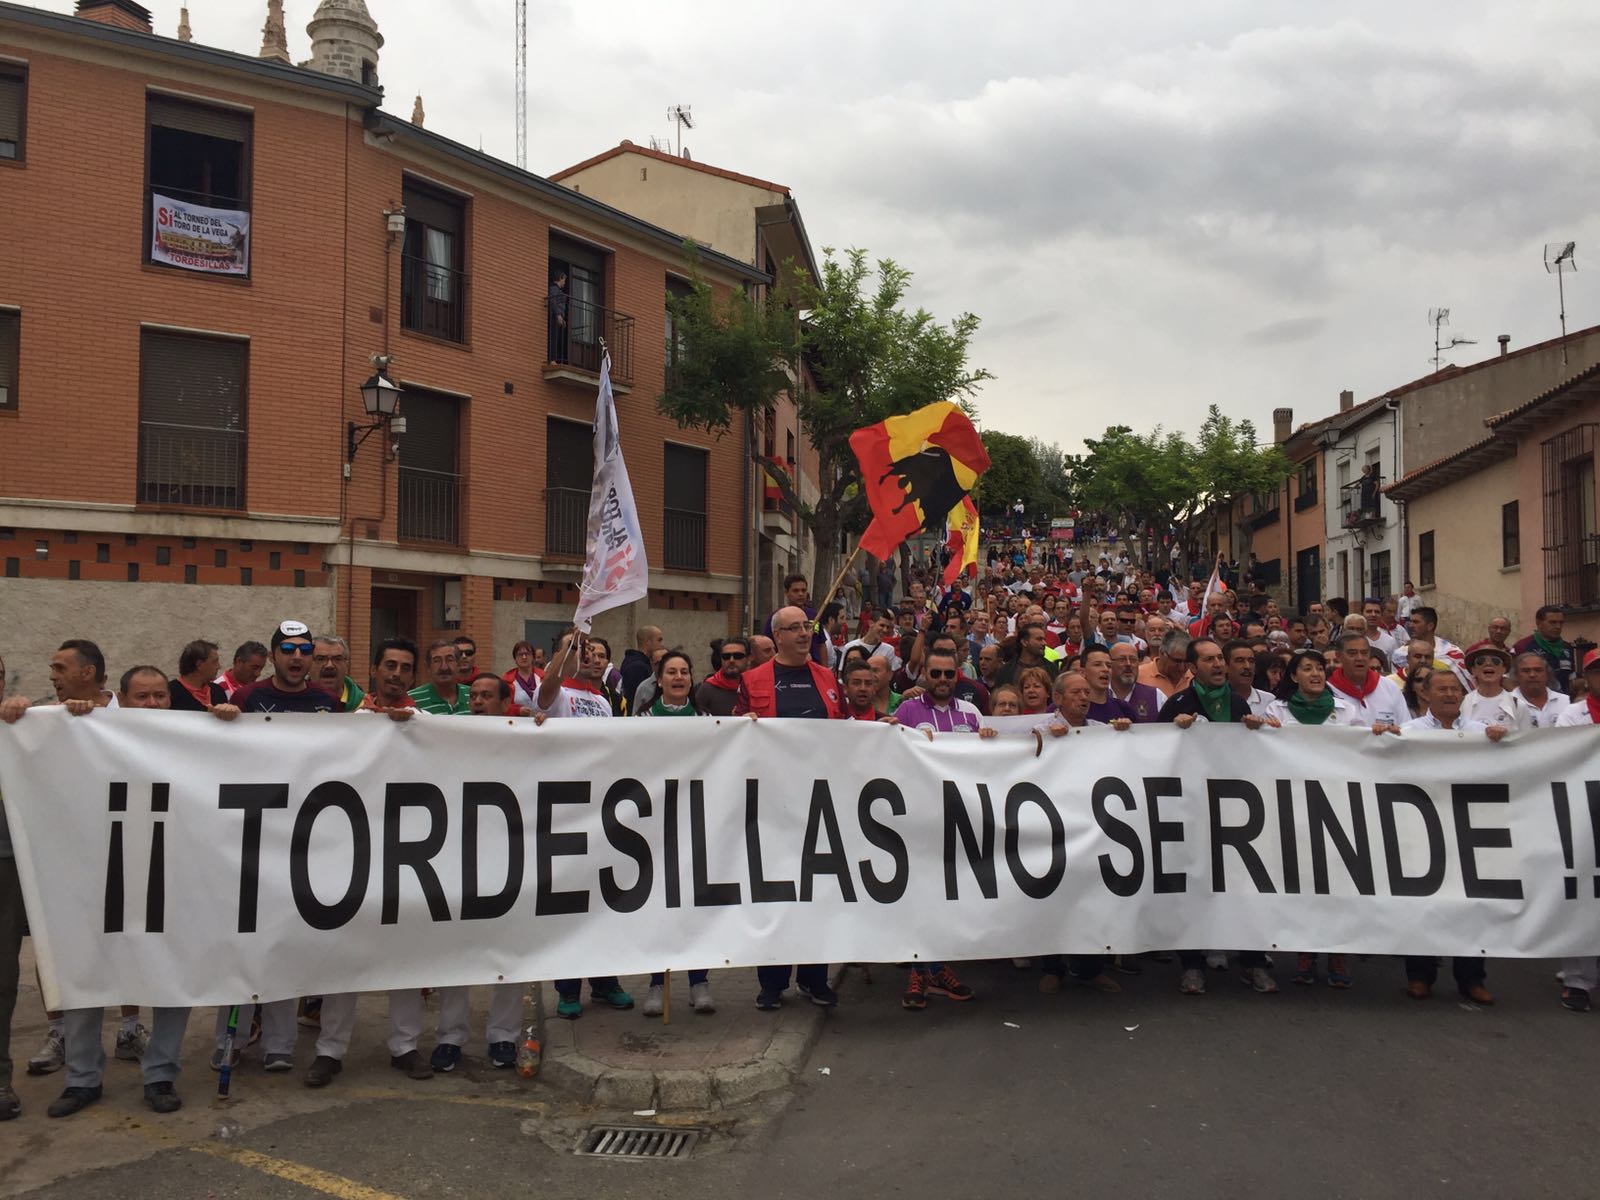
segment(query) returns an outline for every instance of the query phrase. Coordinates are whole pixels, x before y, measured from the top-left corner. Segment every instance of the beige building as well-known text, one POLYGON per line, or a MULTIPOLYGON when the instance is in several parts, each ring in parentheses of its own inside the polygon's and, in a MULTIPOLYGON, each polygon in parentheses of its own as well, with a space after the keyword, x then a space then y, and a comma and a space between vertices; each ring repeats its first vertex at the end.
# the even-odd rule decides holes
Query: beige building
MULTIPOLYGON (((815 258, 798 207, 787 186, 716 167, 624 140, 616 147, 550 176, 554 181, 662 227, 680 231, 698 243, 766 272, 782 285, 785 264, 791 262, 813 278, 817 274, 815 258)), ((758 623, 778 604, 784 575, 797 570, 814 576, 815 546, 779 483, 779 474, 793 482, 793 493, 803 505, 813 505, 819 494, 819 459, 804 433, 792 395, 782 395, 761 420, 742 423, 738 433, 745 441, 753 467, 744 477, 746 506, 750 516, 741 536, 749 590, 756 600, 751 622, 758 623)), ((820 594, 829 581, 812 578, 813 593, 820 594)))

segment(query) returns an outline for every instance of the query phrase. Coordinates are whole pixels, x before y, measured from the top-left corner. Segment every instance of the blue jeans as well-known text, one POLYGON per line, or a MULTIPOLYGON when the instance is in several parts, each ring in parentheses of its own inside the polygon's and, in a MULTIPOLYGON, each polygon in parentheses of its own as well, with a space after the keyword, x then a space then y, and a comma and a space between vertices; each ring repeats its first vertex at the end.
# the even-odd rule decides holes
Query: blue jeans
POLYGON ((805 964, 797 967, 785 966, 762 966, 757 968, 759 986, 762 992, 782 993, 789 987, 792 970, 799 986, 811 991, 827 985, 827 964, 805 964))
MULTIPOLYGON (((591 992, 606 995, 620 987, 618 977, 592 977, 589 981, 591 992)), ((576 998, 580 992, 582 981, 578 979, 562 979, 554 982, 559 996, 576 998)))

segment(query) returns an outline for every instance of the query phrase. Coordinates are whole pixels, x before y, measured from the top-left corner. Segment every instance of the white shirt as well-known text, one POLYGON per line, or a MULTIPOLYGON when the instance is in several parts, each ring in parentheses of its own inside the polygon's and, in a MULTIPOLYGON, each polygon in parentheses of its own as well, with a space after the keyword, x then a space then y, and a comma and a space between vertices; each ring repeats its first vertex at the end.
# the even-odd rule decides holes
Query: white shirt
POLYGON ((875 646, 870 646, 860 637, 845 644, 839 656, 841 661, 850 650, 858 646, 868 651, 868 657, 882 657, 888 660, 893 671, 901 670, 902 661, 889 644, 881 641, 875 646))
POLYGON ((1503 690, 1493 698, 1483 696, 1474 689, 1464 698, 1461 711, 1464 718, 1487 725, 1499 725, 1509 730, 1526 730, 1534 727, 1527 705, 1515 692, 1503 690))
POLYGON ((563 683, 549 708, 542 710, 552 717, 612 717, 610 701, 603 695, 586 689, 570 687, 563 683))
POLYGON ((1351 704, 1360 714, 1362 724, 1386 723, 1398 725, 1409 719, 1410 714, 1401 689, 1388 677, 1380 677, 1376 688, 1369 694, 1359 699, 1338 691, 1337 696, 1351 704))
POLYGON ((1249 694, 1244 697, 1253 715, 1263 717, 1269 714, 1271 706, 1276 702, 1276 698, 1272 693, 1252 687, 1249 694))
POLYGON ((1556 721, 1557 727, 1568 727, 1591 726, 1595 723, 1587 703, 1569 703, 1569 707, 1564 711, 1556 721))
MULTIPOLYGON (((1362 718, 1358 709, 1343 695, 1332 691, 1334 699, 1334 711, 1323 725, 1328 726, 1358 726, 1369 724, 1362 718)), ((1274 699, 1266 712, 1262 714, 1276 718, 1281 725, 1288 726, 1301 724, 1290 708, 1287 700, 1274 699)))
POLYGON ((1511 694, 1517 697, 1526 707, 1532 727, 1537 728, 1553 727, 1557 724, 1560 717, 1571 705, 1571 699, 1565 694, 1547 689, 1545 705, 1541 708, 1535 706, 1516 688, 1511 694))
POLYGON ((1430 712, 1409 721, 1401 726, 1402 733, 1406 733, 1430 730, 1438 730, 1447 728, 1458 731, 1484 731, 1487 727, 1481 722, 1469 719, 1460 715, 1452 726, 1446 727, 1430 712))
POLYGON ((1405 624, 1414 609, 1422 605, 1422 598, 1418 596, 1407 596, 1403 594, 1398 598, 1396 614, 1400 623, 1405 624))
POLYGON ((1396 639, 1395 635, 1379 626, 1375 628, 1369 624, 1367 636, 1371 646, 1382 654, 1386 660, 1390 659, 1400 643, 1396 639))

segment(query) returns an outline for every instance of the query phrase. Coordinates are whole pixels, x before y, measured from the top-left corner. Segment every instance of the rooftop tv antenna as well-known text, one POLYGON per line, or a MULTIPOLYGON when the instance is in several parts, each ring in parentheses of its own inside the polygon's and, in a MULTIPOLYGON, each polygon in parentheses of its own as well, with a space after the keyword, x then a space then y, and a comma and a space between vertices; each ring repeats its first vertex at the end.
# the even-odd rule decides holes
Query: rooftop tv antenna
POLYGON ((691 114, 691 105, 674 105, 667 108, 667 120, 676 124, 677 132, 677 155, 683 158, 682 133, 685 128, 692 130, 694 126, 691 114))
POLYGON ((516 135, 516 165, 525 171, 527 164, 527 9, 526 0, 516 0, 515 7, 516 75, 515 89, 516 135))
POLYGON ((1470 345, 1477 344, 1475 339, 1452 337, 1447 341, 1443 340, 1441 329, 1449 323, 1450 309, 1443 307, 1429 309, 1428 322, 1434 329, 1434 355, 1432 361, 1435 372, 1442 369, 1444 362, 1444 352, 1460 345, 1470 345))
POLYGON ((1566 329, 1564 298, 1564 274, 1569 271, 1576 271, 1575 252, 1575 241, 1549 243, 1544 245, 1544 263, 1547 273, 1555 273, 1558 280, 1563 366, 1567 363, 1566 329))

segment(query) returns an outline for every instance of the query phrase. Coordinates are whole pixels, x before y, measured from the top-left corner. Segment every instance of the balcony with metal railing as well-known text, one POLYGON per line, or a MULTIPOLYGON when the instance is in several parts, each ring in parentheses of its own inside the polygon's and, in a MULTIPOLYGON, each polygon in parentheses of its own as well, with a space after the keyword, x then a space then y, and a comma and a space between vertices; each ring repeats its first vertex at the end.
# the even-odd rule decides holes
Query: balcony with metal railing
POLYGON ((591 386, 597 383, 602 357, 601 341, 611 354, 611 378, 614 390, 620 394, 628 394, 634 379, 634 320, 632 316, 577 297, 566 297, 566 325, 560 325, 552 315, 547 315, 547 331, 543 377, 548 380, 567 380, 591 386))
POLYGON ((455 545, 460 543, 462 478, 457 474, 400 466, 398 472, 397 534, 400 540, 455 545))
POLYGON ((545 555, 550 556, 583 559, 586 553, 586 539, 591 493, 588 489, 564 488, 546 488, 546 526, 545 555))
POLYGON ((1573 609, 1600 609, 1600 534, 1591 534, 1554 546, 1544 547, 1546 588, 1545 603, 1573 609))
POLYGON ((401 267, 401 324, 404 329, 455 342, 465 341, 465 317, 469 278, 466 272, 447 267, 417 256, 403 255, 401 267))
POLYGON ((244 430, 144 421, 140 422, 138 503, 234 509, 243 509, 245 501, 246 436, 244 430))
POLYGON ((1341 526, 1346 529, 1363 529, 1382 524, 1384 520, 1380 500, 1382 484, 1381 476, 1376 471, 1340 487, 1340 504, 1341 526))

